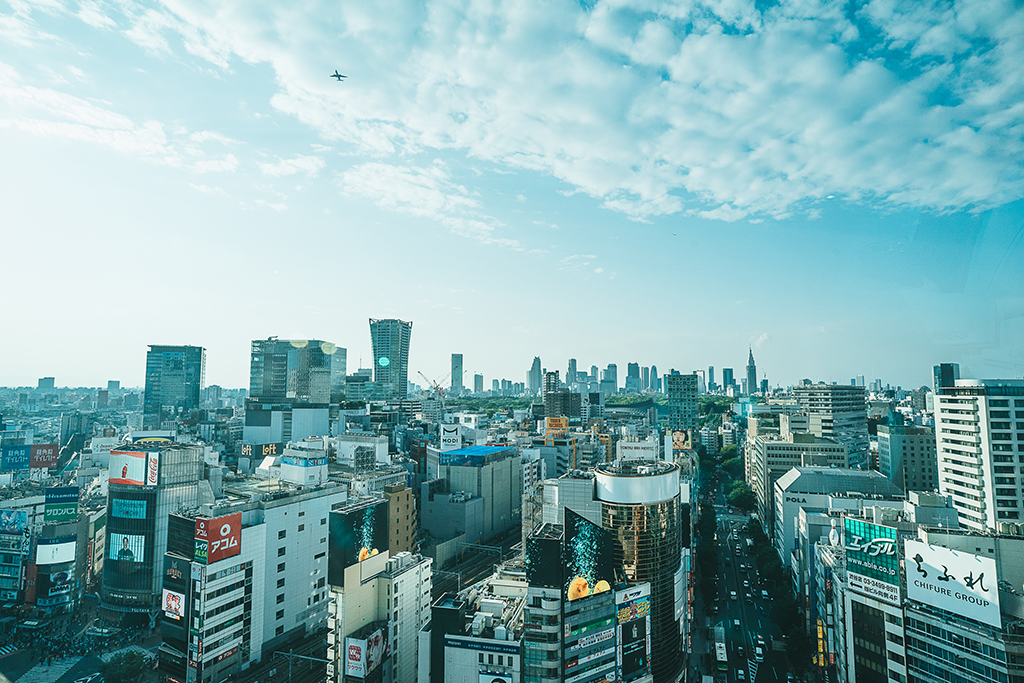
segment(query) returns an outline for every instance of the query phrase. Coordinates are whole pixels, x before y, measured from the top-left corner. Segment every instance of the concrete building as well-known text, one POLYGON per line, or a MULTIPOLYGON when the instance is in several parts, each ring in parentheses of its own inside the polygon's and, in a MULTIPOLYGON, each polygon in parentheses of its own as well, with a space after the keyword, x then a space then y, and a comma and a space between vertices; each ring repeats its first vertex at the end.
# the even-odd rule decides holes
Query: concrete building
POLYGON ((854 466, 868 463, 869 441, 867 427, 867 407, 864 387, 821 383, 815 384, 807 383, 793 387, 793 393, 800 410, 808 416, 808 431, 818 436, 832 438, 847 446, 850 464, 854 466))
POLYGON ((412 490, 403 483, 386 486, 383 491, 384 496, 388 503, 388 523, 389 549, 396 555, 402 552, 412 552, 415 548, 415 541, 419 526, 415 502, 412 490))
POLYGON ((905 491, 938 491, 938 465, 934 430, 930 428, 893 424, 895 425, 878 425, 879 471, 905 491))
POLYGON ((664 377, 665 391, 668 397, 668 427, 672 430, 685 430, 696 431, 698 423, 698 416, 697 399, 698 391, 696 374, 681 375, 674 372, 664 377))
MULTIPOLYGON (((485 540, 509 529, 521 521, 521 502, 522 480, 521 458, 514 448, 499 446, 472 446, 443 452, 427 449, 427 476, 445 480, 447 491, 453 493, 464 492, 470 499, 478 498, 483 500, 482 534, 485 540)), ((433 523, 424 512, 422 522, 425 529, 433 523)))
POLYGON ((758 392, 758 386, 756 366, 752 353, 752 349, 749 349, 748 363, 746 367, 746 376, 747 392, 744 393, 753 394, 758 392))
POLYGON ((539 357, 534 357, 531 367, 528 373, 527 388, 530 395, 535 395, 542 389, 542 372, 541 361, 539 357))
POLYGON ((346 501, 346 491, 333 483, 282 487, 281 483, 248 479, 226 482, 218 502, 169 514, 167 550, 158 566, 162 571, 161 670, 168 676, 181 680, 216 682, 230 680, 276 651, 327 628, 328 515, 332 506, 346 501))
POLYGON ((453 395, 458 396, 462 394, 464 390, 463 379, 463 354, 454 352, 451 356, 451 372, 450 385, 453 395))
POLYGON ((834 440, 805 433, 790 433, 785 437, 774 434, 763 434, 754 438, 748 450, 749 484, 755 495, 758 511, 766 533, 774 536, 775 518, 773 494, 775 484, 778 479, 795 467, 819 466, 845 468, 849 465, 846 446, 834 440))
POLYGON ((1024 499, 1017 465, 1018 455, 1024 455, 1024 380, 1005 379, 994 380, 954 379, 952 386, 937 386, 935 398, 935 434, 939 473, 939 492, 952 496, 964 526, 975 530, 996 529, 1000 522, 1019 522, 1024 499))

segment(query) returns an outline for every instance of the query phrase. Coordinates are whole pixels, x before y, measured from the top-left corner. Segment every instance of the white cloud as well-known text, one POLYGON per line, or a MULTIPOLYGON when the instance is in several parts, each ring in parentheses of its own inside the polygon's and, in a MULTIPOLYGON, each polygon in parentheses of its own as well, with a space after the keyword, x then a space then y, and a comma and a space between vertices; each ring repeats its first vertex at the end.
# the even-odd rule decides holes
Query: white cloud
POLYGON ((200 143, 210 141, 218 142, 226 145, 233 144, 238 144, 239 142, 220 133, 212 131, 197 131, 189 134, 189 139, 195 142, 200 143))
POLYGON ((224 172, 234 172, 240 165, 239 161, 233 154, 229 154, 220 159, 206 160, 199 161, 192 165, 192 169, 197 173, 224 172))
POLYGON ((79 3, 79 10, 76 15, 81 20, 92 27, 100 29, 108 29, 116 26, 116 22, 106 13, 103 3, 92 0, 81 0, 79 3))
POLYGON ((277 177, 293 175, 299 173, 305 173, 311 177, 316 177, 325 164, 324 160, 320 157, 304 155, 298 155, 291 159, 281 159, 276 163, 262 163, 258 164, 265 175, 277 177))
POLYGON ((258 205, 266 207, 278 212, 283 212, 287 210, 288 206, 282 202, 280 203, 273 203, 258 199, 254 202, 258 205))
POLYGON ((447 165, 437 162, 428 167, 401 166, 372 162, 354 167, 338 175, 342 193, 351 196, 360 196, 369 199, 382 208, 438 221, 453 233, 485 243, 521 250, 523 246, 516 240, 497 236, 496 231, 504 227, 494 218, 482 213, 479 201, 472 197, 465 187, 452 183, 447 165))

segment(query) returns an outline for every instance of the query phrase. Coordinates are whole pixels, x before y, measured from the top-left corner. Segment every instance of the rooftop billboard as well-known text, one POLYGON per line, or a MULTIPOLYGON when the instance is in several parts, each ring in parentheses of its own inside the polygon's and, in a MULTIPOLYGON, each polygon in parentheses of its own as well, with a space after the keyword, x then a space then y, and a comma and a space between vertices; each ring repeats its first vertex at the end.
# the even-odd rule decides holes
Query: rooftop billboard
POLYGON ((614 578, 612 541, 608 532, 567 507, 564 512, 564 521, 565 535, 563 561, 565 572, 564 592, 566 600, 571 601, 610 590, 614 578))
POLYGON ((951 613, 1000 628, 1001 622, 996 567, 995 561, 991 558, 932 545, 909 539, 905 542, 907 586, 907 598, 937 607, 951 613))
POLYGON ((388 531, 387 502, 382 500, 354 510, 331 511, 329 526, 329 551, 328 566, 329 582, 333 585, 344 586, 344 569, 350 566, 388 550, 388 531))

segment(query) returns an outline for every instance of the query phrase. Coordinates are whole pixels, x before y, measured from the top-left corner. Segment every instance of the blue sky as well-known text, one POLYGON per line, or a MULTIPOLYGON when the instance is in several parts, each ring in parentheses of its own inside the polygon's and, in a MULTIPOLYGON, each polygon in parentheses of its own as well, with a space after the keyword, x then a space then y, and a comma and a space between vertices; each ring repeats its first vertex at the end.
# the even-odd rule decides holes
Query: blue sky
POLYGON ((23 385, 52 374, 60 385, 140 384, 146 344, 196 344, 208 347, 208 383, 247 385, 249 339, 271 336, 326 339, 348 348, 350 370, 370 359, 368 317, 413 319, 411 369, 435 378, 447 372, 450 352, 464 352, 467 373, 522 381, 535 354, 550 368, 631 362, 668 368, 744 367, 748 344, 772 385, 810 378, 845 382, 858 373, 908 387, 926 384, 934 362, 960 361, 965 377, 1021 377, 1024 364, 1024 12, 1009 2, 681 2, 430 2, 326 3, 52 0, 0 0, 0 157, 5 293, 0 384, 23 385), (336 69, 350 77, 341 84, 327 76, 336 69))

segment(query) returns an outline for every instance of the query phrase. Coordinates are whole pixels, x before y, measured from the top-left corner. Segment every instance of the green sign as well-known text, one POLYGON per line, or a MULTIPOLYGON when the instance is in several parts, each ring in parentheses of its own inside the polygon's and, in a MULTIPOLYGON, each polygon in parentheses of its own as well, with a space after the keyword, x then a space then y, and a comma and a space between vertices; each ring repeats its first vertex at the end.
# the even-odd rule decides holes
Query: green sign
POLYGON ((845 518, 844 531, 844 539, 846 554, 847 570, 875 580, 899 586, 899 558, 897 550, 897 529, 855 519, 845 518))
POLYGON ((78 517, 78 506, 77 501, 73 503, 55 504, 44 505, 44 523, 73 521, 78 517))
POLYGON ((195 542, 194 561, 200 562, 206 565, 208 558, 208 542, 204 540, 196 540, 195 542))

